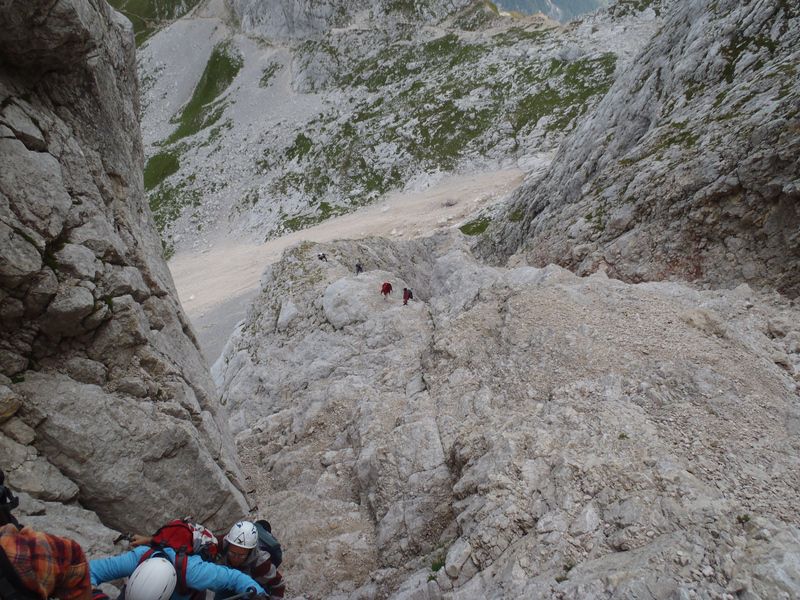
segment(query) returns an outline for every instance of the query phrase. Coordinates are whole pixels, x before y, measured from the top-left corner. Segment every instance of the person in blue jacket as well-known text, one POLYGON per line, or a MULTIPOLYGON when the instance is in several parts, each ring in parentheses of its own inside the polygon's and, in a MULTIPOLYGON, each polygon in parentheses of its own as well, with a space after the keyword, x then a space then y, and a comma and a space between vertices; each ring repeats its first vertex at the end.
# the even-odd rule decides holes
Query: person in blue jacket
MULTIPOLYGON (((249 576, 240 571, 205 561, 198 555, 188 555, 185 573, 185 586, 190 589, 189 594, 181 594, 178 587, 169 595, 170 600, 189 600, 192 596, 192 591, 214 591, 233 590, 237 593, 251 593, 256 598, 267 598, 268 596, 262 586, 249 576)), ((122 578, 131 576, 140 564, 142 556, 150 550, 150 546, 140 546, 128 552, 113 557, 90 560, 90 573, 92 586, 122 578)), ((157 554, 169 560, 174 567, 176 554, 172 548, 157 548, 157 554)), ((94 596, 101 599, 104 595, 94 596)))

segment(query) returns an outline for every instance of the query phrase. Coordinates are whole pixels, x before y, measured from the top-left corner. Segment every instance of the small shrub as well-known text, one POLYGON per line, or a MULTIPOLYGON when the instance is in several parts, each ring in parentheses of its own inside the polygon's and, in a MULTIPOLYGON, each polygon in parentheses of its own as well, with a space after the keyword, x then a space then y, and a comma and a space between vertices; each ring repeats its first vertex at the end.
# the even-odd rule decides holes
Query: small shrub
POLYGON ((487 217, 482 217, 469 222, 463 225, 459 228, 462 233, 472 236, 479 235, 485 232, 491 222, 491 219, 487 217))

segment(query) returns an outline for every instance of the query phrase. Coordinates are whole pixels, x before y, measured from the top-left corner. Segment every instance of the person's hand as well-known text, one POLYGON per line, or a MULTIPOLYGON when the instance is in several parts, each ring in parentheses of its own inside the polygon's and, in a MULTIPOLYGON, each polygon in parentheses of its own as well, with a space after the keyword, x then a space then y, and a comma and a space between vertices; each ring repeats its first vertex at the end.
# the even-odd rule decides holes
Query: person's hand
POLYGON ((136 547, 144 545, 150 545, 152 542, 152 536, 145 536, 137 534, 133 534, 130 543, 131 547, 136 547))

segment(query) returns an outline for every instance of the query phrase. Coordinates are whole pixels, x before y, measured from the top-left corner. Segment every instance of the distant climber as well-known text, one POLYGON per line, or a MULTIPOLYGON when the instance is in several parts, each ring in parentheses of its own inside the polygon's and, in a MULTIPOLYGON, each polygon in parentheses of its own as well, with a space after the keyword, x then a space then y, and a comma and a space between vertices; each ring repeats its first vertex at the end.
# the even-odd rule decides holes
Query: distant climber
MULTIPOLYGON (((221 564, 241 571, 249 575, 259 583, 267 590, 270 600, 275 600, 284 597, 285 584, 281 575, 277 569, 282 559, 280 545, 271 533, 271 528, 268 522, 262 520, 255 523, 248 521, 241 521, 234 524, 223 539, 220 560, 221 564)), ((234 594, 234 591, 216 593, 215 600, 222 600, 234 594)))
POLYGON ((65 600, 91 600, 92 596, 88 563, 80 545, 69 539, 40 532, 21 526, 11 512, 18 504, 18 500, 4 484, 4 474, 0 469, 0 597, 4 600, 45 600, 50 597, 65 600))
POLYGON ((384 297, 385 300, 392 291, 392 286, 390 282, 383 282, 380 292, 384 297))
POLYGON ((318 253, 317 256, 319 261, 329 262, 325 253, 318 253))
POLYGON ((403 287, 403 305, 407 305, 408 304, 408 300, 413 299, 413 295, 412 291, 408 288, 403 287))
POLYGON ((355 272, 357 276, 362 273, 364 272, 364 270, 362 264, 359 262, 357 262, 355 266, 355 272))

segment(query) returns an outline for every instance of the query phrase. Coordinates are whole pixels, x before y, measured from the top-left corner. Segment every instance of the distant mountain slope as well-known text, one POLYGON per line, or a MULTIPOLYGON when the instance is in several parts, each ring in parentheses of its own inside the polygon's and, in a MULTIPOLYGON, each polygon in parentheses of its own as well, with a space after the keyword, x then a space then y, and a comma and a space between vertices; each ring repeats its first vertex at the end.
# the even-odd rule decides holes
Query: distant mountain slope
POLYGON ((500 9, 510 11, 517 11, 528 14, 540 12, 554 19, 565 22, 583 14, 590 13, 609 4, 611 0, 501 0, 496 3, 500 9))
POLYGON ((169 22, 186 14, 202 0, 108 0, 109 4, 125 15, 133 23, 136 39, 136 44, 140 45, 157 30, 169 22))
MULTIPOLYGON (((447 172, 527 164, 531 157, 551 151, 608 89, 620 67, 628 63, 659 25, 655 14, 596 15, 566 29, 542 17, 502 18, 491 3, 479 0, 433 24, 449 3, 416 3, 414 12, 402 11, 395 1, 347 15, 344 28, 330 28, 307 39, 286 40, 259 38, 256 20, 237 13, 250 32, 246 35, 227 26, 230 15, 204 6, 153 36, 140 51, 140 73, 143 86, 143 134, 148 159, 144 178, 154 213, 169 246, 186 247, 233 235, 257 240, 299 229, 334 215, 352 211, 392 189, 420 185, 447 172)), ((255 10, 255 3, 238 2, 233 8, 255 10)))
POLYGON ((521 191, 503 223, 494 223, 492 237, 503 255, 520 250, 528 261, 541 266, 553 261, 584 274, 602 268, 615 276, 634 281, 679 279, 723 285, 745 282, 777 289, 794 297, 800 294, 800 57, 800 7, 782 0, 707 1, 675 5, 662 31, 559 150, 547 179, 521 191))

